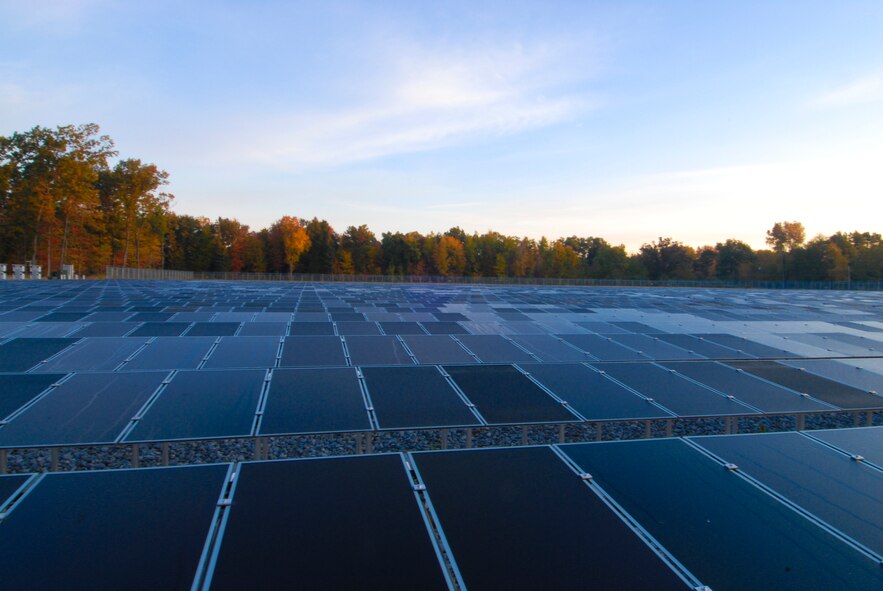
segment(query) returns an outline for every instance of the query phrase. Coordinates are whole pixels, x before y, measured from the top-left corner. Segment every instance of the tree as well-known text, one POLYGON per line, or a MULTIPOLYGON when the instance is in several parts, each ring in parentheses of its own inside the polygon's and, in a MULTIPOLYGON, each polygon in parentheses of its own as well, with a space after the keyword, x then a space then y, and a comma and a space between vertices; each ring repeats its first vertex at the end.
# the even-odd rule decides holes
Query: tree
POLYGON ((307 223, 305 227, 309 240, 309 245, 303 255, 302 265, 306 273, 333 273, 337 253, 338 241, 337 235, 327 221, 314 218, 307 223))
POLYGON ((716 276, 720 279, 727 280, 738 281, 744 277, 749 271, 753 262, 756 260, 756 256, 752 248, 747 244, 741 241, 733 239, 729 239, 722 243, 718 243, 715 247, 717 254, 716 276))
POLYGON ((453 236, 443 235, 437 238, 433 251, 432 258, 434 268, 439 275, 456 277, 464 274, 466 260, 462 243, 453 236))
POLYGON ((96 186, 99 171, 107 168, 107 159, 116 155, 112 141, 107 135, 99 136, 99 126, 94 124, 60 126, 53 130, 37 126, 27 132, 17 133, 0 139, 0 186, 3 190, 0 225, 15 228, 5 239, 6 254, 20 259, 29 258, 33 264, 38 261, 38 246, 41 235, 45 245, 45 263, 47 275, 51 273, 53 244, 52 239, 57 238, 60 245, 60 258, 62 265, 68 260, 70 248, 77 249, 81 238, 89 235, 84 229, 87 224, 99 231, 94 225, 99 202, 96 186))
POLYGON ((805 242, 805 230, 803 226, 800 222, 789 222, 785 221, 775 223, 773 227, 766 232, 766 243, 775 251, 780 253, 785 252, 789 252, 797 248, 805 242))
POLYGON ((145 229, 161 231, 164 224, 157 222, 167 214, 172 195, 162 192, 156 192, 158 188, 168 183, 168 173, 159 169, 155 164, 144 164, 138 159, 127 159, 119 162, 110 170, 100 170, 96 184, 108 234, 112 246, 111 261, 115 264, 117 251, 120 244, 122 249, 121 266, 126 267, 129 261, 130 245, 134 244, 135 250, 136 266, 140 266, 141 258, 141 247, 145 229))
POLYGON ((352 271, 359 274, 374 274, 378 272, 378 263, 380 244, 367 225, 356 226, 349 226, 341 238, 341 249, 350 254, 352 271))
POLYGON ((640 260, 646 270, 647 275, 651 280, 662 279, 689 279, 693 277, 693 264, 695 257, 695 251, 691 248, 670 238, 660 238, 657 242, 642 245, 639 254, 640 260))

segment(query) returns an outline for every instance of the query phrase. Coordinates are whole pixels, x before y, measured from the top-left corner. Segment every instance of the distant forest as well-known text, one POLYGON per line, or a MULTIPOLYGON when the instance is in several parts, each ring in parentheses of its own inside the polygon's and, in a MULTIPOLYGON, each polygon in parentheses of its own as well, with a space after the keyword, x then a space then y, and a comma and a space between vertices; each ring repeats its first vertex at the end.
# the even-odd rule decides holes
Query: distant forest
POLYGON ((112 140, 94 124, 53 128, 38 127, 0 139, 0 261, 8 264, 28 262, 42 265, 45 276, 56 274, 62 263, 74 264, 78 273, 101 275, 107 265, 201 271, 415 275, 553 278, 814 281, 873 281, 883 279, 883 240, 879 233, 852 231, 808 239, 800 222, 778 222, 766 233, 768 249, 756 250, 734 238, 696 249, 666 236, 643 246, 635 253, 593 236, 535 240, 491 232, 469 234, 456 226, 442 233, 385 232, 378 238, 366 225, 350 226, 340 233, 323 220, 283 216, 268 228, 254 230, 234 219, 179 215, 170 210, 174 197, 163 190, 169 175, 155 165, 131 158, 108 162, 118 156, 112 140))

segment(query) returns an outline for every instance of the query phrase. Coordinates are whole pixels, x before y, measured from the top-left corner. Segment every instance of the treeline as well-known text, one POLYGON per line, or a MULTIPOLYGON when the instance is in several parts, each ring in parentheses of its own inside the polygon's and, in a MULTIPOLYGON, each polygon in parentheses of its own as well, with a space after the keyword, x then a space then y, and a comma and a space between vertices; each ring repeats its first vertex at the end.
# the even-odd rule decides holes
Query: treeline
POLYGON ((47 277, 68 262, 85 274, 101 274, 107 265, 206 271, 419 275, 552 278, 812 281, 883 280, 883 240, 879 233, 853 232, 807 238, 800 222, 777 222, 767 233, 768 249, 756 250, 735 238, 696 249, 668 237, 643 245, 637 253, 628 253, 623 245, 612 245, 602 238, 573 236, 554 240, 513 237, 493 232, 468 234, 457 226, 443 233, 387 232, 378 237, 366 226, 350 226, 340 234, 324 220, 284 216, 265 229, 254 230, 232 218, 212 219, 176 214, 169 209, 173 196, 162 191, 169 174, 138 159, 121 159, 112 168, 108 161, 118 155, 109 136, 101 136, 97 125, 38 128, 0 138, 0 263, 30 262, 43 265, 47 277))

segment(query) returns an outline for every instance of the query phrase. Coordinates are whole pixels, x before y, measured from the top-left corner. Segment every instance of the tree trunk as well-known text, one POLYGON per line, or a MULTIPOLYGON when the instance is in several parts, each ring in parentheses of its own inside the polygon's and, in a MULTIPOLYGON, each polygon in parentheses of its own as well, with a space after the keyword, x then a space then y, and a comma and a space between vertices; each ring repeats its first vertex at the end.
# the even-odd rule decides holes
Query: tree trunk
POLYGON ((130 223, 127 218, 126 229, 126 233, 125 244, 123 254, 122 267, 127 267, 128 254, 130 237, 130 223))
POLYGON ((67 253, 68 232, 69 226, 69 216, 66 214, 64 223, 63 238, 61 250, 61 257, 60 264, 64 265, 66 261, 67 253))

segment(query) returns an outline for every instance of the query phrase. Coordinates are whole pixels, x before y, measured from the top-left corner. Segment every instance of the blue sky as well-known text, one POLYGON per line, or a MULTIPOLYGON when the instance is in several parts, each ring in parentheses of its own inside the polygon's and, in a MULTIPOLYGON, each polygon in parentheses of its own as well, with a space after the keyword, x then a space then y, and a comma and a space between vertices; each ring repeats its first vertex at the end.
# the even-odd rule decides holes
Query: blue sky
POLYGON ((810 235, 845 230, 883 230, 883 2, 513 2, 139 2, 0 0, 0 135, 44 125, 96 122, 114 139, 122 157, 137 157, 168 170, 177 213, 232 217, 259 229, 283 215, 326 218, 338 231, 366 222, 376 233, 391 230, 443 231, 456 224, 470 232, 490 229, 521 236, 601 236, 634 249, 663 235, 697 246, 734 237, 762 247, 765 230, 780 220, 802 220, 810 235))

